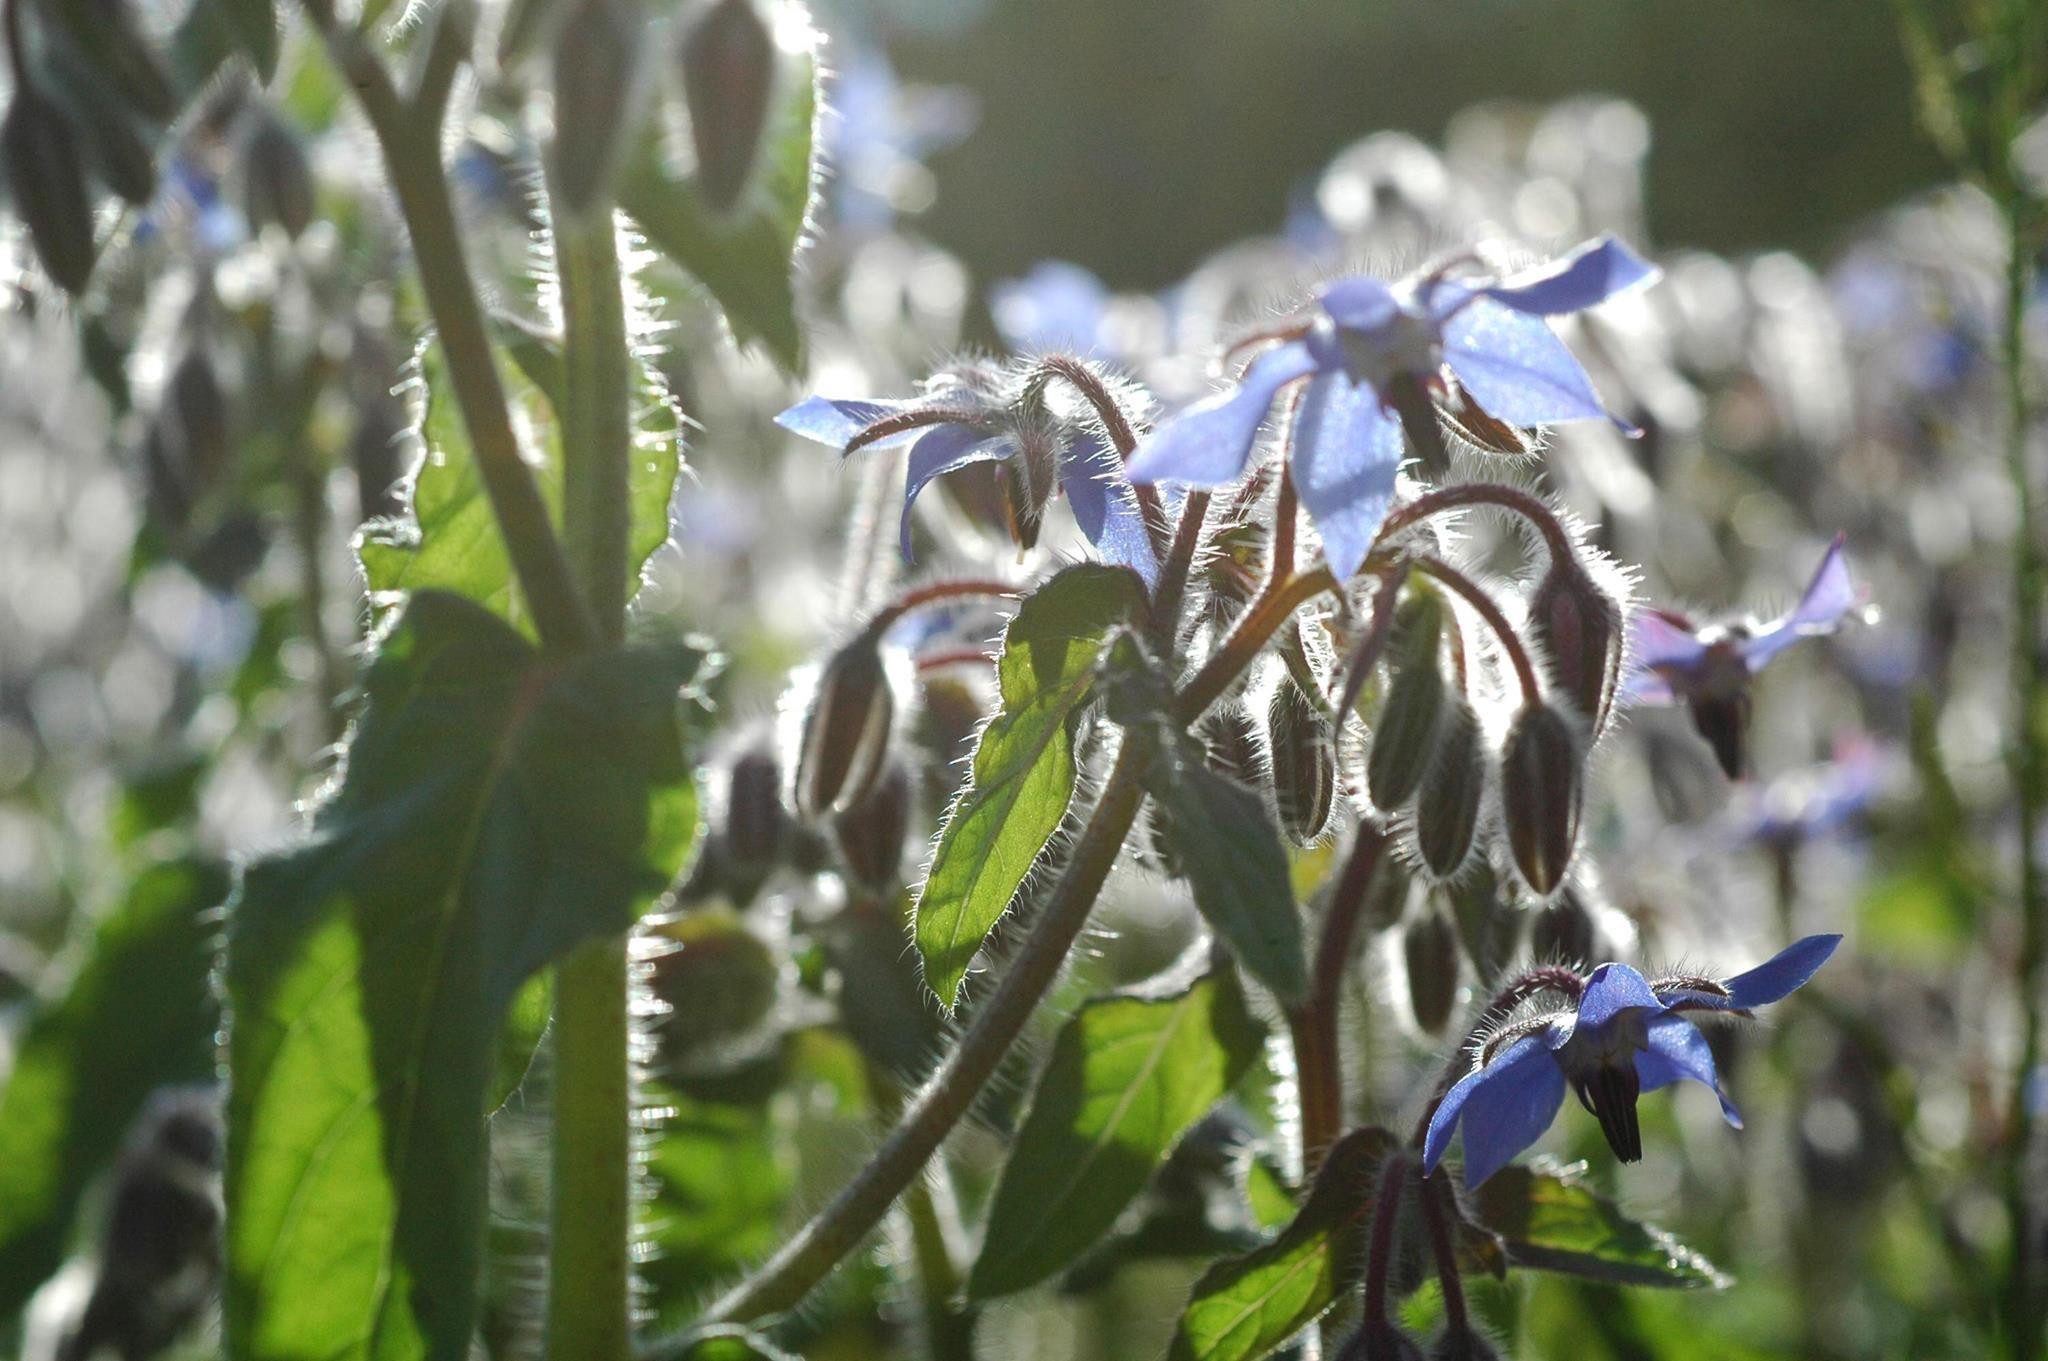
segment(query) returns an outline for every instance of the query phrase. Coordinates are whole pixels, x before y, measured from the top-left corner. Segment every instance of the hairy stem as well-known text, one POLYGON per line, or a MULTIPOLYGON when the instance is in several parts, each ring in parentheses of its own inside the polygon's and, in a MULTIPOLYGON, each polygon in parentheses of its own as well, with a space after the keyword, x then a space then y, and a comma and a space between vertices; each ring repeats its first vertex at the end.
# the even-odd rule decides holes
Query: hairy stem
POLYGON ((1309 998, 1287 1016, 1297 1070, 1304 1182, 1312 1179, 1328 1149, 1342 1132, 1344 1113, 1343 1075, 1337 1027, 1343 977, 1360 917, 1385 841, 1377 825, 1369 818, 1360 822, 1352 849, 1328 900, 1314 961, 1309 998))
MULTIPOLYGON (((555 1077, 547 1347, 550 1357, 619 1361, 631 1355, 632 1123, 627 942, 623 935, 588 943, 563 960, 555 979, 555 1077)), ((604 642, 623 640, 628 587, 630 473, 632 462, 631 360, 615 231, 608 210, 576 222, 558 222, 554 240, 564 319, 564 518, 569 553, 604 642)))
POLYGON ((1511 625, 1492 598, 1466 575, 1433 557, 1418 555, 1406 559, 1414 569, 1435 578, 1466 600, 1488 625, 1508 657, 1515 673, 1525 702, 1532 705, 1541 701, 1541 689, 1532 662, 1511 625))
POLYGON ((1538 497, 1509 485, 1482 482, 1452 485, 1434 490, 1390 512, 1376 535, 1376 544, 1385 544, 1395 536, 1426 519, 1456 509, 1482 505, 1505 510, 1520 516, 1537 530, 1552 558, 1569 558, 1574 552, 1571 538, 1555 512, 1538 497))
POLYGON ((1192 724, 1214 703, 1298 608, 1318 595, 1339 589, 1328 569, 1320 566, 1269 585, 1242 615, 1228 637, 1175 698, 1172 717, 1180 724, 1192 724))
POLYGON ((990 579, 950 579, 931 582, 907 589, 877 611, 867 626, 870 632, 878 633, 887 629, 908 613, 927 605, 965 598, 1018 599, 1024 592, 1016 584, 990 579))

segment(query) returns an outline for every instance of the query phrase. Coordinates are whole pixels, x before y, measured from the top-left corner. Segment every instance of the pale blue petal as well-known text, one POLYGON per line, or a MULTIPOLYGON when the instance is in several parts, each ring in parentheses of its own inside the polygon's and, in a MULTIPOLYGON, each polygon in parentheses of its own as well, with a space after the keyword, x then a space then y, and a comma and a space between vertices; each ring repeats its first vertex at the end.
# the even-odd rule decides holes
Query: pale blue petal
POLYGON ((1527 314, 1554 315, 1578 311, 1657 278, 1660 269, 1640 258, 1613 236, 1604 236, 1585 245, 1566 258, 1514 276, 1480 291, 1506 306, 1527 314))
POLYGON ((1541 1042, 1533 1038, 1517 1042, 1488 1064, 1461 1105, 1466 1188, 1477 1187, 1541 1137, 1558 1114, 1567 1089, 1564 1074, 1556 1059, 1541 1042))
POLYGON ((1062 486, 1078 525, 1107 561, 1136 570, 1149 587, 1156 582, 1158 567, 1134 488, 1123 478, 1120 458, 1100 440, 1090 437, 1075 443, 1062 467, 1062 486))
POLYGON ((1658 998, 1642 974, 1624 963, 1605 963, 1594 970, 1580 999, 1576 1014, 1577 1027, 1586 1028, 1606 1025, 1625 1012, 1638 1009, 1664 1011, 1665 1003, 1658 998))
MULTIPOLYGON (((775 418, 776 424, 797 435, 841 450, 864 429, 883 417, 899 413, 918 405, 916 401, 896 399, 836 399, 814 396, 785 410, 775 418)), ((915 438, 923 428, 914 428, 876 443, 875 447, 889 447, 915 438)))
POLYGON ((900 522, 900 548, 906 562, 912 561, 912 514, 916 500, 924 488, 938 477, 975 463, 999 460, 1010 455, 1015 449, 1014 439, 1006 435, 987 437, 967 426, 956 424, 942 424, 927 428, 909 455, 905 495, 900 522))
POLYGON ((1751 672, 1758 670, 1777 653, 1803 637, 1831 634, 1846 614, 1857 606, 1861 593, 1849 571, 1845 555, 1845 536, 1838 535, 1824 556, 1800 601, 1790 613, 1753 635, 1739 645, 1751 672))
POLYGON ((1727 1122, 1739 1130, 1742 1126, 1741 1117, 1721 1087, 1714 1058, 1706 1037, 1690 1022, 1679 1016, 1666 1015, 1653 1020, 1646 1029, 1647 1049, 1636 1054, 1635 1065, 1642 1092, 1650 1092, 1683 1080, 1697 1081, 1715 1092, 1727 1122))
POLYGON ((1266 351, 1252 364, 1237 387, 1199 402, 1162 425, 1143 440, 1129 464, 1128 475, 1133 483, 1176 482, 1199 486, 1217 486, 1233 480, 1244 471, 1260 426, 1281 387, 1312 372, 1317 367, 1305 344, 1294 342, 1266 351))
POLYGON ((1626 432, 1634 428, 1608 415, 1583 368, 1570 351, 1539 317, 1518 313, 1485 297, 1475 297, 1444 325, 1445 360, 1475 402, 1489 414, 1512 425, 1531 426, 1588 419, 1612 418, 1626 432))
POLYGON ((1809 981, 1831 956, 1842 940, 1839 934, 1812 935, 1794 943, 1768 961, 1742 974, 1723 981, 1729 994, 1725 1004, 1732 1008, 1748 1009, 1778 1001, 1809 981))
POLYGON ((1297 490, 1323 541, 1326 562, 1339 581, 1348 580, 1367 557, 1391 501, 1404 446, 1400 421, 1385 410, 1369 385, 1353 383, 1341 372, 1324 372, 1308 384, 1293 426, 1292 469, 1297 490))
POLYGON ((1693 634, 1652 609, 1637 609, 1631 619, 1628 671, 1621 689, 1630 702, 1642 704, 1672 703, 1676 697, 1670 673, 1683 674, 1697 667, 1704 658, 1708 648, 1693 634))
POLYGON ((1316 297, 1323 310, 1337 326, 1356 331, 1373 331, 1393 320, 1400 308, 1392 289, 1380 280, 1367 277, 1351 277, 1334 282, 1321 289, 1316 297))

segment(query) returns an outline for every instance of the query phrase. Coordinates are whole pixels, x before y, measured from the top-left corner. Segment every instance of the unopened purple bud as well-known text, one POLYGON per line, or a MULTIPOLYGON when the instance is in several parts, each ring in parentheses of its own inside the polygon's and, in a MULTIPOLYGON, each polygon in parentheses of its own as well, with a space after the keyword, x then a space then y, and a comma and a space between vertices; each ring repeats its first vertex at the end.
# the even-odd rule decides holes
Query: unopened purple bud
POLYGON ((1531 600, 1529 623, 1531 635, 1549 658, 1554 685, 1577 706, 1596 736, 1604 728, 1619 680, 1625 628, 1621 604, 1590 575, 1574 555, 1556 555, 1531 600))
POLYGON ((1398 924, 1405 915, 1411 895, 1412 881, 1408 870, 1397 855, 1383 852, 1377 857, 1363 907, 1363 920, 1374 930, 1387 930, 1398 924))
POLYGON ((722 841, 735 870, 767 872, 780 859, 790 820, 782 802, 782 775, 775 753, 764 745, 745 750, 733 762, 730 771, 722 841))
POLYGON ((1538 963, 1560 963, 1583 967, 1599 957, 1597 925, 1578 890, 1568 884, 1555 898, 1536 913, 1531 928, 1531 954, 1538 963))
POLYGON ((833 817, 830 830, 839 862, 855 887, 882 896, 902 889, 901 865, 914 802, 912 780, 907 764, 893 759, 868 795, 833 817))
POLYGON ((1479 718, 1471 703, 1460 695, 1440 724, 1428 777, 1418 794, 1415 810, 1417 840, 1425 865, 1440 879, 1449 879, 1463 867, 1474 848, 1487 774, 1487 762, 1479 718))
POLYGON ((1279 682, 1270 703, 1268 717, 1272 785, 1281 826, 1295 843, 1306 846, 1320 836, 1328 823, 1336 796, 1337 756, 1334 726, 1290 675, 1279 682))
POLYGON ((799 815, 814 822, 846 809, 866 796, 881 774, 894 722, 895 700, 877 636, 865 631, 834 654, 824 667, 803 724, 794 781, 794 801, 799 815))
POLYGON ((1428 1033, 1438 1033, 1446 1026, 1455 1007, 1459 978, 1459 949, 1455 927, 1442 911, 1432 905, 1409 922, 1404 933, 1403 948, 1412 1014, 1418 1026, 1428 1033))
POLYGON ((202 493, 221 482, 232 456, 232 438, 228 402, 212 362, 203 343, 193 343, 172 371, 159 419, 195 493, 202 493))
POLYGON ((251 224, 277 223, 290 238, 297 239, 311 223, 315 207, 315 186, 306 156, 295 132, 271 111, 259 108, 253 112, 243 149, 244 206, 251 224))
POLYGON ((1393 676, 1386 699, 1373 729, 1367 764, 1367 787, 1375 805, 1388 813, 1406 804, 1427 773, 1441 716, 1447 705, 1446 684, 1440 670, 1439 645, 1445 608, 1435 592, 1419 588, 1401 605, 1390 644, 1389 666, 1393 676))
POLYGON ((1553 706, 1535 701, 1522 708, 1510 729, 1502 753, 1501 780, 1502 810, 1509 844, 1517 869, 1527 885, 1540 896, 1547 897, 1562 883, 1576 847, 1584 782, 1584 747, 1577 723, 1553 706))
POLYGON ((728 214, 737 206, 757 166, 776 79, 776 54, 770 30, 755 0, 717 0, 683 34, 680 51, 683 87, 697 162, 695 184, 706 203, 717 213, 728 214))

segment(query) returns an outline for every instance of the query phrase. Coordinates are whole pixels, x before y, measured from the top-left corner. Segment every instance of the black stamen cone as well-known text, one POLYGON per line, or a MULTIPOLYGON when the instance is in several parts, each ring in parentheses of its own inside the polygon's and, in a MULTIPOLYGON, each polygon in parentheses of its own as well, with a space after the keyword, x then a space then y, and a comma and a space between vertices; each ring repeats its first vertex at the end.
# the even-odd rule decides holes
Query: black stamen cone
POLYGON ((1623 1163, 1640 1161, 1642 1149, 1636 1105, 1640 1092, 1640 1080, 1632 1060, 1625 1059, 1619 1063, 1603 1064, 1589 1075, 1574 1081, 1575 1089, 1582 1103, 1597 1119, 1611 1149, 1623 1163))
POLYGON ((1696 729, 1712 748, 1719 764, 1730 780, 1743 779, 1746 763, 1746 735, 1750 706, 1749 697, 1745 694, 1731 699, 1694 699, 1689 708, 1696 729))

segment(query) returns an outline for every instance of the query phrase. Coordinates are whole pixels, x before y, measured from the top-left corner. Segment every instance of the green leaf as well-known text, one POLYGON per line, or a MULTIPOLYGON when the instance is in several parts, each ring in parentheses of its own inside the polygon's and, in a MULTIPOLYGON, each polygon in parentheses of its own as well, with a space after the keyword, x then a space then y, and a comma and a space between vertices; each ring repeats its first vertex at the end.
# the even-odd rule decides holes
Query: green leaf
MULTIPOLYGON (((356 547, 373 601, 390 605, 408 591, 441 588, 478 600, 531 635, 532 628, 456 402, 440 347, 431 341, 419 347, 415 429, 423 446, 408 485, 409 515, 370 523, 358 535, 356 547)), ((682 418, 657 375, 640 363, 635 398, 636 456, 630 478, 629 584, 636 583, 646 561, 668 537, 668 505, 682 461, 682 418)), ((557 523, 560 517, 562 464, 556 406, 560 390, 561 356, 548 337, 508 324, 497 327, 502 347, 514 363, 499 365, 516 421, 530 449, 541 452, 533 470, 557 523)))
POLYGON ((665 1088, 655 1088, 650 1096, 661 1113, 647 1170, 655 1193, 646 1211, 647 1236, 654 1253, 639 1269, 658 1326, 679 1326, 694 1317, 706 1295, 775 1248, 782 1237, 784 1212, 794 1188, 793 1170, 769 1106, 695 1100, 665 1088))
POLYGON ((696 831, 696 800, 683 747, 685 719, 702 711, 681 694, 703 669, 703 654, 682 644, 602 651, 568 661, 546 658, 496 616, 457 595, 421 592, 395 621, 362 679, 365 703, 347 752, 344 777, 300 845, 246 867, 230 906, 224 979, 230 1008, 225 1329, 233 1358, 465 1358, 474 1324, 485 1206, 485 1116, 507 1014, 531 976, 584 939, 622 931, 679 870, 696 831))
POLYGON ((1059 573, 1027 598, 1008 626, 998 669, 1001 710, 980 737, 972 762, 972 780, 949 814, 917 902, 914 933, 928 985, 943 1004, 954 1005, 970 963, 1064 817, 1073 794, 1075 778, 1070 729, 1074 715, 1091 691, 1104 636, 1139 610, 1145 597, 1140 578, 1126 569, 1086 563, 1059 573))
POLYGON ((1354 1232, 1371 1212, 1379 1166, 1399 1142, 1384 1129, 1368 1128, 1349 1133, 1332 1146, 1300 1213, 1268 1244, 1248 1254, 1210 1267, 1195 1284, 1170 1348, 1170 1361, 1256 1361, 1312 1322, 1360 1278, 1365 1264, 1354 1232))
POLYGON ((738 1325, 710 1325, 694 1332, 672 1355, 675 1361, 796 1361, 790 1355, 758 1335, 738 1325))
POLYGON ((1198 977, 1169 977, 1160 986, 1091 999, 1061 1030, 995 1194, 984 1245, 969 1280, 969 1295, 984 1298, 1028 1288, 1073 1262, 1109 1229, 1183 1135, 1245 1074, 1260 1053, 1262 1032, 1247 1011, 1235 970, 1226 969, 1198 977))
POLYGON ((694 277, 711 294, 739 341, 758 341, 783 368, 794 373, 803 368, 803 333, 796 311, 792 269, 813 198, 813 152, 818 105, 814 56, 806 52, 790 60, 780 106, 771 111, 753 187, 736 214, 723 218, 706 203, 691 180, 672 171, 658 121, 622 166, 617 197, 652 247, 694 277))
POLYGON ((1724 1288, 1730 1280, 1702 1256, 1665 1231, 1630 1218, 1611 1201, 1595 1193, 1581 1181, 1584 1163, 1562 1168, 1540 1162, 1536 1166, 1510 1165, 1488 1179, 1474 1194, 1472 1208, 1479 1223, 1501 1236, 1511 1264, 1618 1284, 1674 1288, 1724 1288))
POLYGON ((1199 910, 1250 971, 1285 1002, 1300 999, 1307 989, 1302 930, 1293 894, 1288 854, 1270 810, 1260 794, 1211 768, 1190 743, 1174 743, 1152 768, 1147 787, 1166 823, 1168 833, 1199 910))
POLYGON ((116 1152, 131 1122, 158 1085, 208 1080, 213 1072, 213 1037, 217 1013, 208 986, 218 906, 229 890, 226 868, 209 862, 177 859, 151 863, 137 872, 121 902, 96 926, 77 974, 59 1000, 30 1014, 0 1100, 0 1316, 13 1314, 62 1261, 83 1190, 116 1152))

